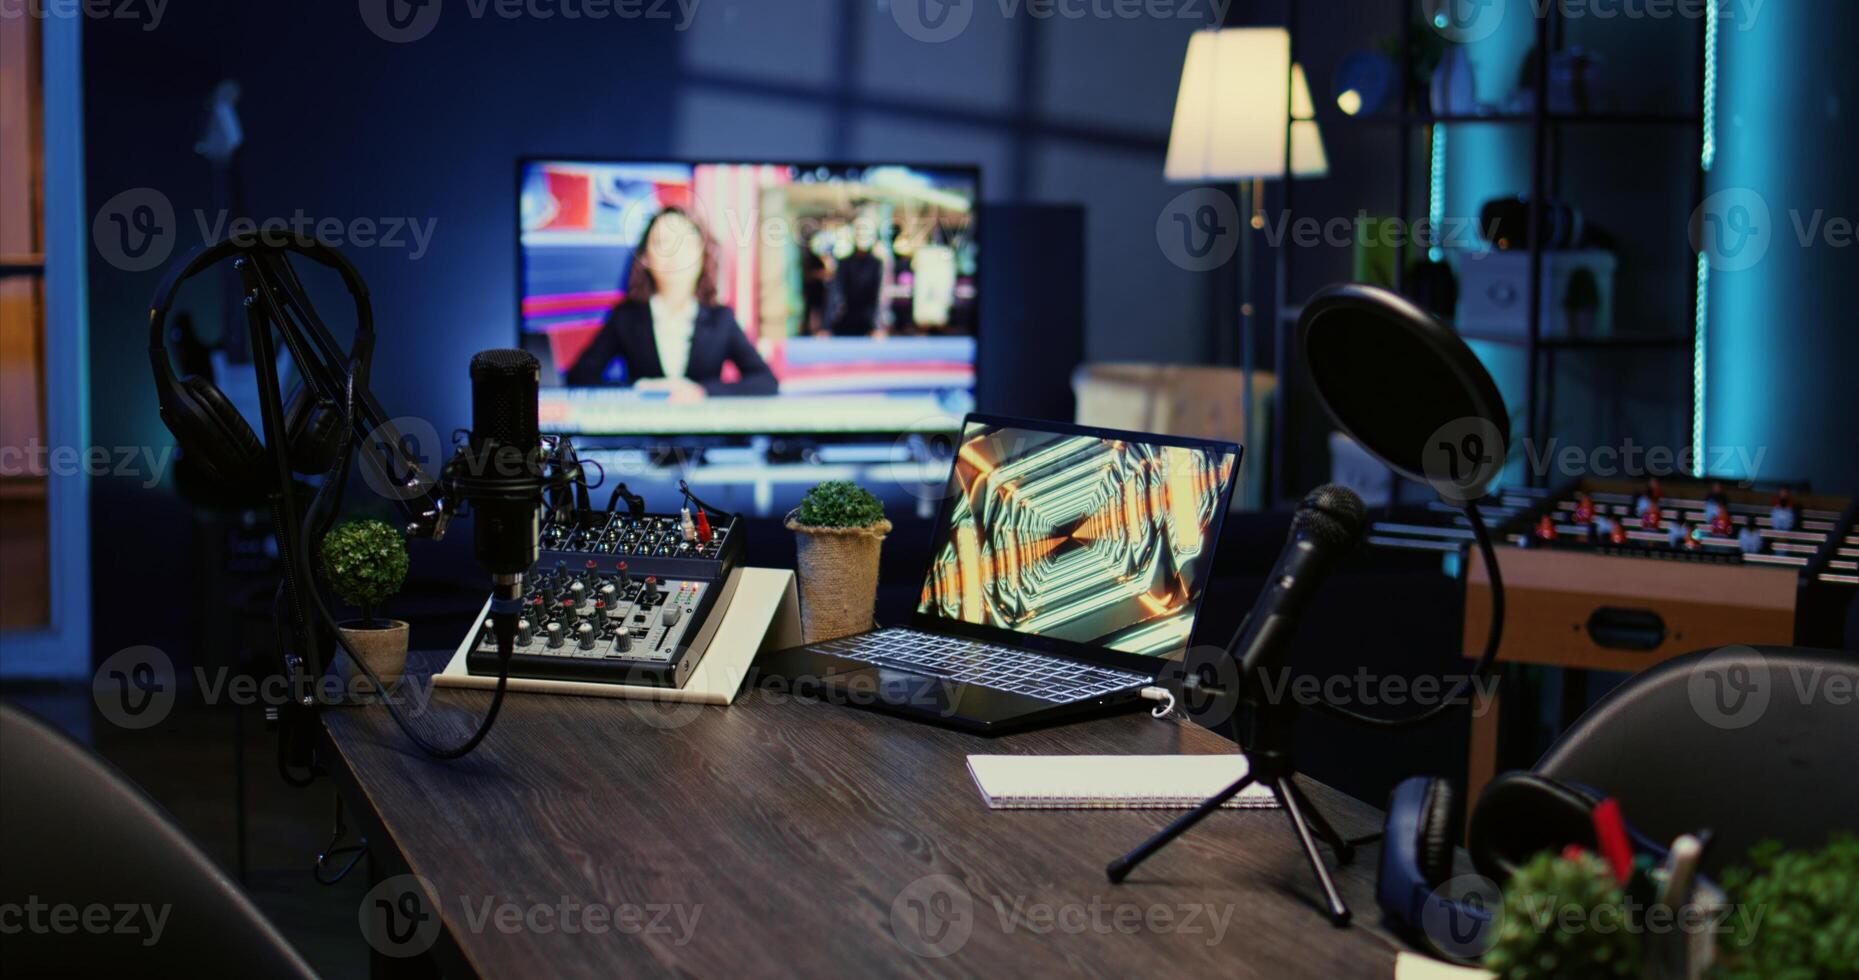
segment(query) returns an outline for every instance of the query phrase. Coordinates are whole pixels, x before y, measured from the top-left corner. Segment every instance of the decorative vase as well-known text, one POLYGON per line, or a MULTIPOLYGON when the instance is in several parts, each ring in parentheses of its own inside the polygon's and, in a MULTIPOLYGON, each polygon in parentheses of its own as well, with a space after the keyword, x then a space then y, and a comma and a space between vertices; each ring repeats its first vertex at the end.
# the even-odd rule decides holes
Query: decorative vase
POLYGON ((796 533, 798 573, 803 639, 810 644, 869 630, 872 626, 882 540, 893 527, 887 519, 863 527, 821 527, 801 525, 790 512, 785 525, 796 533))
MULTIPOLYGON (((380 680, 390 693, 404 672, 409 643, 409 625, 404 621, 388 619, 371 621, 353 620, 338 625, 339 630, 349 646, 380 680)), ((355 691, 366 694, 374 693, 376 689, 365 673, 355 666, 352 674, 355 691)))

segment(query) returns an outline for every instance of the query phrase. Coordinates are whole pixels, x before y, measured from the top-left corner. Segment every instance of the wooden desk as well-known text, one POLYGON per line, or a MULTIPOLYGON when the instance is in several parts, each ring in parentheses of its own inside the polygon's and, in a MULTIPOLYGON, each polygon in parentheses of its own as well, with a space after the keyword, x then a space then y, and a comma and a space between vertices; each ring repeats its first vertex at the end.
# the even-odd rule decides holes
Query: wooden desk
MULTIPOLYGON (((512 694, 489 738, 468 759, 447 764, 422 758, 378 706, 327 711, 324 759, 373 849, 375 877, 410 871, 430 882, 444 926, 428 956, 449 974, 745 977, 775 975, 1037 975, 1050 971, 1111 976, 1391 976, 1397 942, 1382 930, 1372 891, 1379 847, 1364 847, 1338 878, 1358 924, 1335 930, 1320 913, 1313 880, 1281 811, 1225 811, 1155 856, 1121 886, 1106 883, 1104 865, 1171 819, 1169 811, 989 811, 965 770, 967 753, 1218 753, 1232 746, 1206 730, 1135 714, 992 740, 752 688, 731 707, 671 710, 639 702, 512 694), (671 906, 656 931, 565 931, 563 903, 623 910, 671 906), (542 923, 504 930, 496 915, 542 923)), ((443 689, 419 723, 455 739, 489 703, 485 693, 443 689)), ((1380 811, 1307 780, 1311 797, 1350 838, 1379 830, 1380 811)))

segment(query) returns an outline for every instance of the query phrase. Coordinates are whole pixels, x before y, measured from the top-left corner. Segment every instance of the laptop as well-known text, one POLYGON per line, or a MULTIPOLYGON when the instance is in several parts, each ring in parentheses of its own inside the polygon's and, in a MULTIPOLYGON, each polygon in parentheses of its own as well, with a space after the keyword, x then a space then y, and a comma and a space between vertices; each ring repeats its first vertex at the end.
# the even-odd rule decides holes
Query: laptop
POLYGON ((1235 444, 972 414, 964 420, 939 512, 918 603, 908 627, 885 628, 773 653, 758 665, 761 676, 785 683, 792 692, 988 735, 1039 727, 1137 706, 1141 693, 1195 641, 1195 628, 1242 450, 1235 444))

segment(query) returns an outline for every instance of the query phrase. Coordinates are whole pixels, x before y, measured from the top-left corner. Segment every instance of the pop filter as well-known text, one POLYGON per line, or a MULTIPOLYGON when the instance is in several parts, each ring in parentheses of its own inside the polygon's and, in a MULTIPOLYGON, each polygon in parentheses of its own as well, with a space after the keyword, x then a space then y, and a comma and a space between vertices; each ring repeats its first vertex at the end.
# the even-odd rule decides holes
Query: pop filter
POLYGON ((1504 466, 1510 419, 1495 382, 1463 340, 1436 318, 1408 300, 1383 288, 1354 283, 1326 286, 1309 299, 1298 322, 1298 340, 1319 396, 1335 422, 1367 451, 1402 476, 1429 484, 1447 501, 1461 508, 1470 524, 1478 554, 1489 574, 1492 609, 1485 645, 1470 678, 1462 678, 1445 698, 1430 708, 1403 718, 1378 717, 1320 701, 1312 706, 1321 714, 1382 728, 1402 728, 1429 721, 1472 695, 1474 681, 1490 675, 1502 636, 1504 617, 1503 584, 1491 539, 1477 504, 1504 466))
POLYGON ((1305 306, 1298 325, 1298 339, 1319 397, 1341 429, 1396 473, 1432 486, 1445 499, 1458 505, 1480 498, 1503 468, 1511 422, 1497 387, 1479 360, 1459 336, 1419 306, 1388 290, 1361 284, 1339 284, 1320 289, 1305 306))

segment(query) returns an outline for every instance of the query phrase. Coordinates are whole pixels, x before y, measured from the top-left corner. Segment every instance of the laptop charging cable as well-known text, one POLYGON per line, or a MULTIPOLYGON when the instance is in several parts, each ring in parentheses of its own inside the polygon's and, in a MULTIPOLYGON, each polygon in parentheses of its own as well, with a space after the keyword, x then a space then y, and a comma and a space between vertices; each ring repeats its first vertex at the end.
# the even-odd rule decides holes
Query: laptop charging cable
POLYGON ((1173 693, 1161 686, 1148 686, 1141 689, 1139 695, 1144 699, 1161 703, 1151 711, 1152 717, 1159 719, 1167 719, 1175 714, 1176 704, 1176 699, 1173 693))

